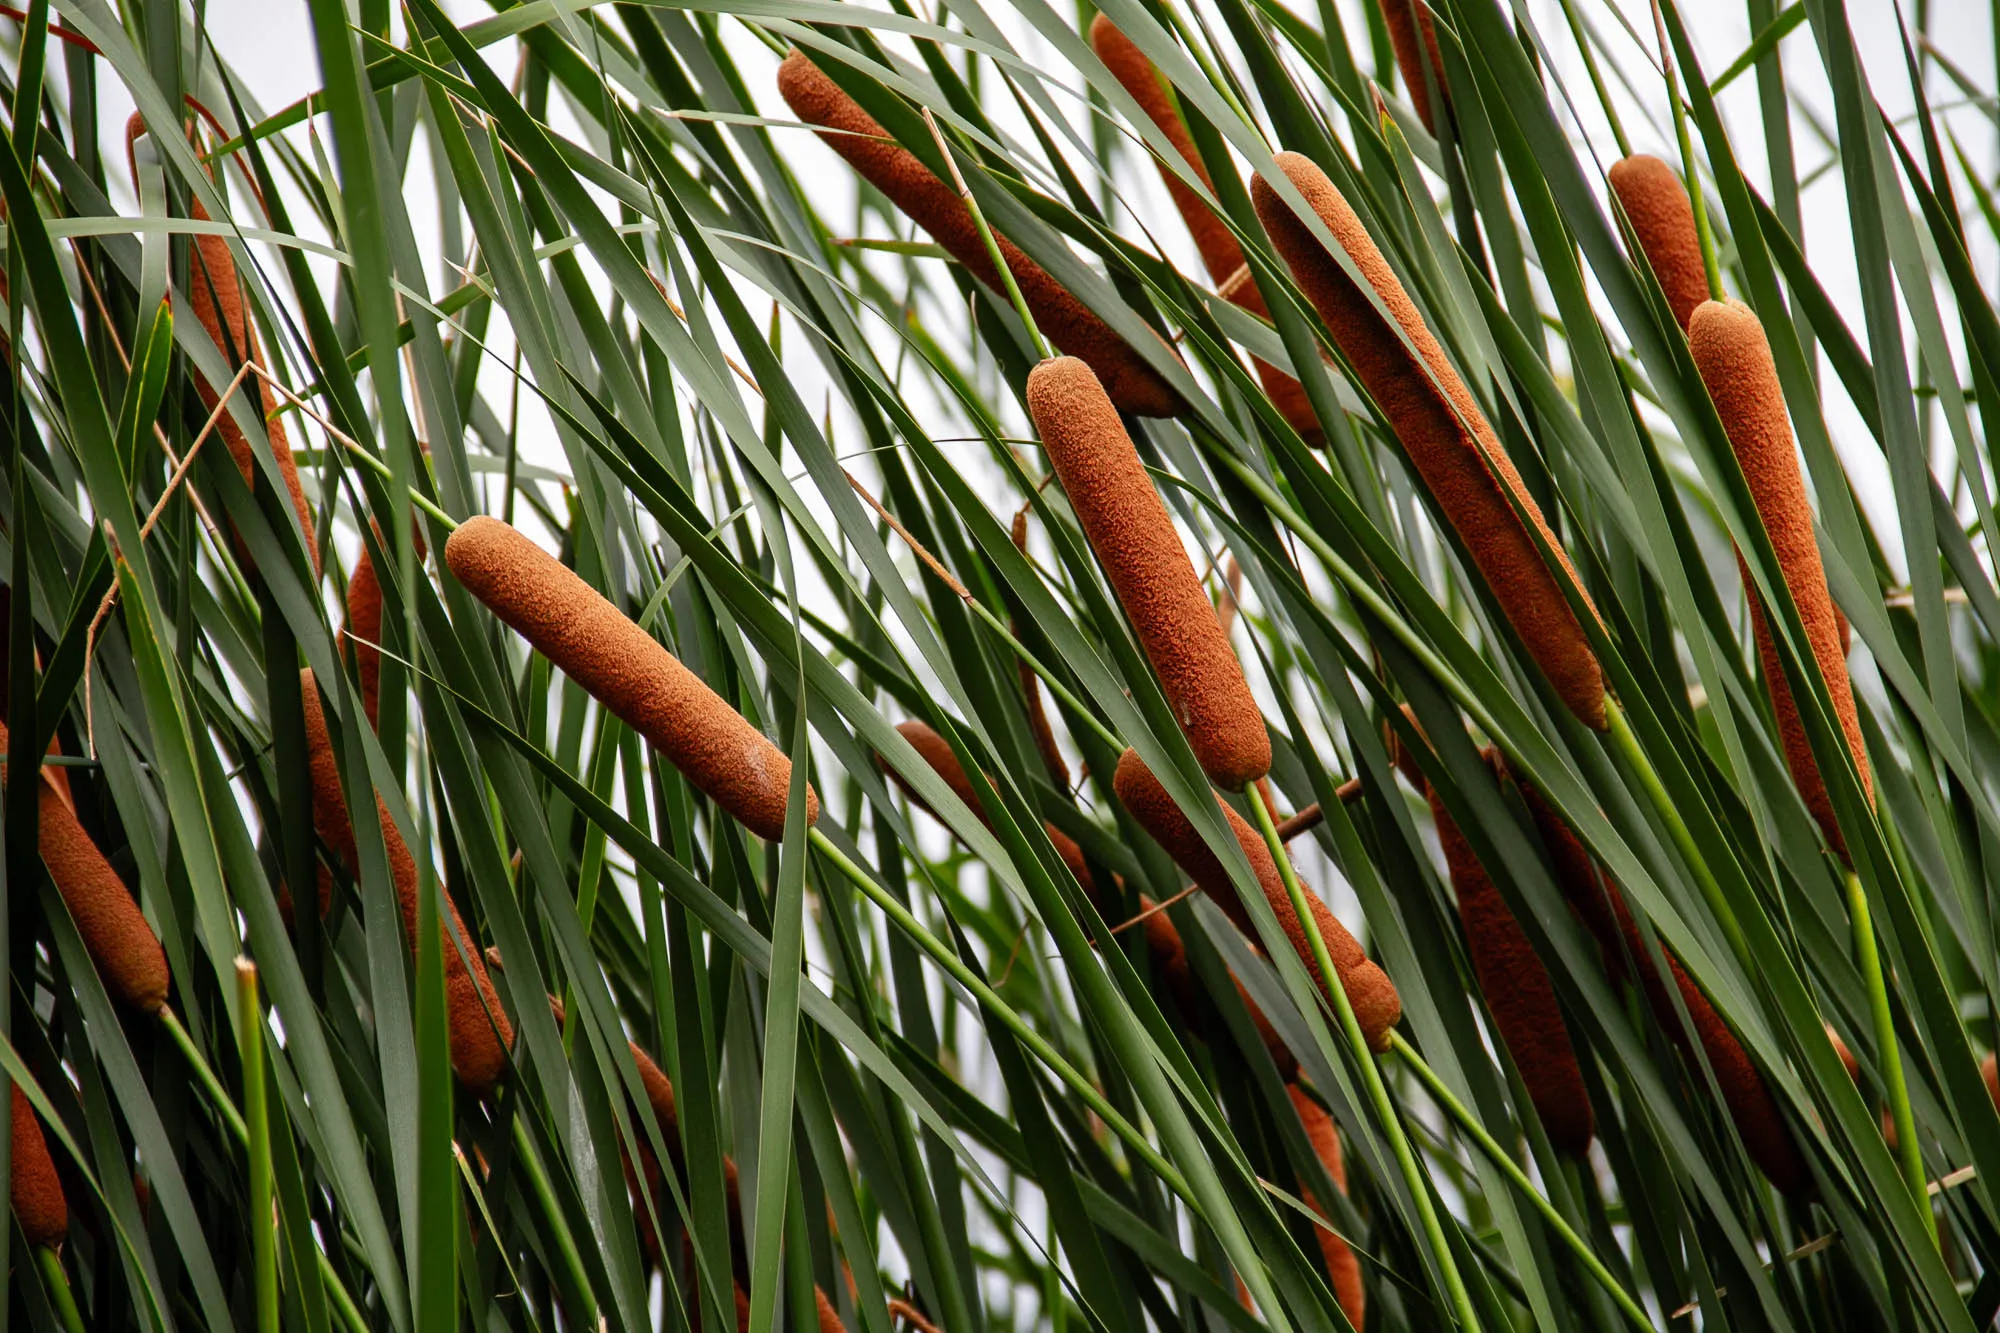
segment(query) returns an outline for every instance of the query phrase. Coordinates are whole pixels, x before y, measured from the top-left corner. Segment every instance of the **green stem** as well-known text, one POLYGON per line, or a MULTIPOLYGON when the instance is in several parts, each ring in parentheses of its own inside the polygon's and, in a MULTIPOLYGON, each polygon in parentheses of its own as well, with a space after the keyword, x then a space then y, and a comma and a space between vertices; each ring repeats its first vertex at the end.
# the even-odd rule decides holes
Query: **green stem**
POLYGON ((1903 1173, 1920 1212, 1936 1238, 1935 1223, 1903 1065, 1894 1027, 1886 982, 1866 891, 1858 875, 1849 868, 1846 879, 1854 953, 1867 989, 1873 1026, 1903 1173))
POLYGON ((86 1326, 83 1321, 59 1255, 52 1247, 37 1247, 36 1256, 47 1288, 65 1333, 85 1333, 86 1326))
POLYGON ((1593 52, 1590 37, 1573 0, 1562 0, 1562 7, 1603 113, 1622 158, 1631 156, 1632 148, 1615 108, 1596 56, 1593 52))
POLYGON ((157 1015, 162 1026, 190 1064, 215 1108, 240 1145, 249 1146, 249 1132, 243 1117, 172 1008, 162 1006, 157 1015))
POLYGON ((1202 1207, 1188 1182, 1096 1088, 942 942, 925 929, 909 911, 817 828, 808 831, 814 846, 914 942, 996 1016, 1029 1050, 1086 1102, 1105 1124, 1191 1208, 1202 1207))
POLYGON ((598 1324, 598 1311, 579 1251, 569 1228, 563 1217, 551 1183, 519 1113, 511 1118, 517 1159, 528 1176, 531 1188, 542 1211, 551 1223, 559 1265, 578 1298, 586 1305, 580 1327, 593 1328, 598 1324))
POLYGON ((1667 827, 1670 837, 1696 881, 1699 890, 1722 929, 1733 954, 1748 972, 1757 971, 1733 910, 1651 762, 1645 754, 1622 709, 1614 700, 1605 700, 1609 737, 1637 779, 1658 816, 1667 827))
POLYGON ((1489 1160, 1531 1204, 1637 1328, 1651 1330, 1649 1318, 1637 1301, 1628 1293, 1548 1199, 1539 1192, 1512 1157, 1485 1130, 1400 1033, 1391 1033, 1391 1046, 1440 1105, 1489 1160))
POLYGON ((1421 1226, 1460 1326, 1467 1333, 1477 1333, 1480 1326, 1467 1289, 1460 1275, 1432 1197, 1429 1181, 1418 1161, 1318 926, 1261 791, 1252 783, 1247 794, 1259 828, 1277 866, 1297 921, 1303 926, 1326 989, 1333 999, 1341 1031, 1352 1051, 1367 1094, 1419 1214, 1421 1226))
POLYGON ((1653 8, 1662 64, 1683 171, 1711 298, 1718 301, 1725 299, 1713 233, 1708 216, 1693 150, 1686 109, 1679 92, 1675 63, 1667 38, 1658 0, 1654 0, 1653 8))
POLYGON ((279 1300, 275 1224, 273 1216, 273 1183, 268 1114, 268 1082, 265 1072, 263 1023, 256 966, 248 959, 239 957, 236 963, 239 1005, 239 1050, 244 1088, 244 1117, 248 1128, 249 1202, 256 1323, 259 1333, 275 1333, 279 1327, 279 1300))
POLYGON ((1008 296, 1024 326, 1039 360, 1049 359, 1051 351, 1029 309, 1010 267, 1005 260, 995 236, 986 221, 981 208, 962 175, 948 144, 929 109, 925 107, 923 115, 952 178, 952 182, 966 208, 1008 296))

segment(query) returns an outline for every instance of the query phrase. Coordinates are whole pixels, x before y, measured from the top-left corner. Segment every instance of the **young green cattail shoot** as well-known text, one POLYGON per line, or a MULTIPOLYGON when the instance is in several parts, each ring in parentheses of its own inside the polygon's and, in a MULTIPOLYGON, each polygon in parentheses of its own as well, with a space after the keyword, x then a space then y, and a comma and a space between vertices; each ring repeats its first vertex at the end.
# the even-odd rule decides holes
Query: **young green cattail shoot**
POLYGON ((1219 786, 1237 791, 1266 774, 1272 761, 1269 737, 1254 697, 1169 515, 1111 401, 1088 365, 1072 357, 1045 360, 1028 376, 1028 410, 1082 528, 1159 679, 1166 699, 1206 774, 1219 786))
MULTIPOLYGON (((142 1013, 158 1013, 166 1003, 171 977, 161 943, 125 885, 54 784, 46 780, 38 782, 38 846, 53 883, 75 920, 78 932, 109 993, 116 1000, 142 1013)), ((0 723, 0 751, 8 745, 8 730, 0 723)))
MULTIPOLYGON (((442 942, 451 1064, 460 1082, 476 1096, 485 1096, 503 1075, 514 1032, 487 972, 484 959, 450 897, 440 886, 443 913, 450 926, 442 942), (457 939, 466 942, 463 956, 457 939)), ((308 668, 300 676, 315 830, 352 878, 360 874, 359 850, 342 787, 332 742, 314 676, 308 668)), ((391 881, 403 919, 405 939, 415 946, 422 886, 416 862, 379 796, 375 803, 391 881)))
POLYGON ((1697 1044, 1712 1069, 1726 1107, 1752 1161, 1782 1193, 1799 1197, 1811 1187, 1811 1178, 1802 1155, 1764 1079, 1721 1016, 1671 953, 1663 951, 1671 982, 1694 1025, 1691 1035, 1682 1024, 1673 1000, 1621 892, 1546 798, 1530 783, 1516 779, 1516 786, 1550 857, 1557 884, 1577 914, 1595 936, 1609 971, 1617 977, 1635 975, 1661 1027, 1689 1055, 1697 1044))
MULTIPOLYGON (((1837 619, 1813 528, 1813 519, 1772 354, 1760 322, 1746 306, 1709 301, 1694 311, 1689 330, 1689 348, 1723 423, 1797 609, 1865 793, 1872 799, 1873 787, 1837 619)), ((1834 849, 1844 857, 1847 850, 1826 784, 1813 754, 1802 717, 1780 662, 1768 615, 1753 589, 1750 596, 1753 627, 1787 762, 1802 797, 1834 849)))
MULTIPOLYGON (((1578 1157, 1588 1150, 1594 1131, 1594 1119, 1583 1078, 1547 969, 1435 789, 1426 783, 1423 789, 1431 807, 1457 901, 1469 956, 1498 1034, 1509 1051, 1552 1145, 1558 1150, 1578 1157)), ((1498 753, 1489 747, 1481 754, 1490 769, 1503 768, 1498 753)))
POLYGON ((1603 673, 1579 621, 1528 527, 1553 551, 1565 579, 1575 582, 1575 572, 1489 423, 1354 211, 1321 169, 1299 153, 1281 153, 1276 160, 1395 321, 1394 328, 1301 219, 1260 176, 1252 184, 1253 201, 1270 238, 1407 453, 1528 651, 1570 710, 1587 725, 1602 731, 1607 724, 1603 673))
MULTIPOLYGON (((1330 1283, 1341 1308, 1356 1331, 1365 1328, 1366 1301, 1360 1264, 1345 1240, 1323 1225, 1314 1228, 1330 1283)), ((1310 1095, 1295 1083, 1288 1086, 1287 1092, 1302 1122, 1309 1142, 1335 1187, 1346 1193, 1347 1177, 1337 1129, 1330 1114, 1310 1095)), ((1300 1197, 1324 1219, 1325 1212, 1308 1189, 1300 1197)))
POLYGON ((1608 171, 1608 182, 1636 238, 1641 254, 1663 291, 1676 321, 1685 333, 1695 310, 1711 296, 1689 195, 1676 172, 1665 161, 1649 154, 1634 154, 1614 164, 1608 171))
POLYGON ((11 1085, 10 1166, 10 1203, 31 1246, 58 1247, 68 1232, 68 1212, 66 1198, 36 1114, 18 1082, 11 1085))
MULTIPOLYGON (((1133 817, 1244 932, 1255 938, 1254 924, 1221 861, 1134 750, 1125 750, 1114 778, 1114 792, 1133 817)), ((1390 979, 1316 896, 1307 894, 1307 903, 1366 1042, 1376 1051, 1386 1049, 1389 1033, 1400 1017, 1400 1000, 1390 979)), ((1299 919, 1264 838, 1217 796, 1217 803, 1238 841, 1277 920, 1310 975, 1325 989, 1304 923, 1299 919)), ((1329 993, 1328 1003, 1338 1007, 1329 993)))
MULTIPOLYGON (((574 573, 509 525, 489 517, 474 517, 459 527, 446 543, 445 558, 454 575, 476 597, 601 704, 643 736, 691 782, 757 835, 772 842, 783 836, 792 761, 679 660, 574 573)), ((816 822, 820 804, 811 786, 806 787, 806 824, 816 822)))
MULTIPOLYGON (((1206 190, 1213 194, 1213 182, 1170 91, 1144 53, 1101 12, 1092 22, 1089 36, 1095 53, 1172 145, 1206 190)), ((1240 244, 1223 219, 1179 176, 1162 162, 1159 172, 1195 243, 1210 277, 1224 298, 1251 314, 1268 319, 1268 307, 1247 269, 1240 244)), ((1296 379, 1259 358, 1255 364, 1267 394, 1284 419, 1310 443, 1323 444, 1324 435, 1306 392, 1296 379)))
MULTIPOLYGON (((1004 284, 965 201, 914 154, 891 139, 885 130, 802 51, 788 54, 778 72, 778 90, 799 119, 822 130, 822 140, 924 230, 963 267, 988 288, 1004 295, 1004 284)), ((1087 361, 1103 380, 1121 410, 1140 416, 1169 417, 1185 411, 1185 401, 1133 348, 1081 300, 1011 242, 995 234, 1000 253, 1038 327, 1059 350, 1087 361)))

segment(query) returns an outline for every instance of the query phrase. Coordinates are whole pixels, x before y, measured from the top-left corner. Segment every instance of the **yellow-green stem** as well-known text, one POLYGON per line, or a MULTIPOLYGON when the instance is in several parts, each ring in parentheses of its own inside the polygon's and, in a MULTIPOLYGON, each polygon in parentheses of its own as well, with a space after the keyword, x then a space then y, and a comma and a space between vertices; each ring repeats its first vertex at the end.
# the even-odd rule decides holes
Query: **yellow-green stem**
POLYGON ((263 1022, 256 966, 248 959, 239 957, 236 963, 238 992, 238 1039, 244 1089, 244 1118, 247 1129, 249 1212, 251 1228, 254 1303, 258 1333, 277 1333, 280 1324, 275 1223, 273 1216, 273 1183, 268 1114, 268 1083, 265 1073, 263 1022))
POLYGON ((1454 1259, 1432 1196, 1428 1177, 1421 1168, 1332 959, 1276 827, 1273 814, 1265 804, 1260 790, 1252 783, 1247 795, 1262 835, 1277 866, 1295 914, 1311 944, 1315 962, 1333 1002, 1341 1032, 1351 1048, 1368 1097, 1418 1211, 1420 1223, 1456 1318, 1465 1333, 1477 1333, 1480 1324, 1454 1259))
POLYGON ((952 178, 953 185, 966 208, 1008 296, 1024 326, 1038 359, 1046 359, 1052 354, 1030 311, 1015 278, 1000 249, 997 239, 984 218, 982 209, 964 179, 948 144, 927 107, 923 115, 952 178))
POLYGON ((1708 216, 1695 158, 1684 104, 1680 95, 1673 56, 1667 38, 1658 0, 1654 0, 1654 14, 1663 71, 1685 180, 1711 298, 1720 302, 1724 296, 1715 242, 1708 216))
POLYGON ((1473 1115, 1399 1033, 1391 1033, 1392 1047, 1437 1102, 1496 1168, 1525 1197, 1636 1327, 1650 1331, 1652 1326, 1643 1308, 1622 1286, 1550 1202, 1535 1187, 1513 1158, 1486 1132, 1473 1115))
POLYGON ((1874 1034, 1894 1128, 1900 1165, 1918 1208, 1936 1238, 1926 1176, 1888 996, 1887 987, 1866 890, 1857 874, 1851 869, 1845 874, 1855 958, 1867 989, 1874 1034))
POLYGON ((35 1258, 42 1272, 45 1284, 65 1333, 84 1333, 86 1329, 58 1253, 51 1247, 41 1246, 36 1249, 35 1258))

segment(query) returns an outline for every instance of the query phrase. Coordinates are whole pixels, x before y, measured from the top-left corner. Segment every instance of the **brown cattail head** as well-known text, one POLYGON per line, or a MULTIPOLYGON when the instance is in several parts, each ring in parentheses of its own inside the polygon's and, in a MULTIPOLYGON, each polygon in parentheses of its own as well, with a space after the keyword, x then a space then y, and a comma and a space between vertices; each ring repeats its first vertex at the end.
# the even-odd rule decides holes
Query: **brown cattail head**
MULTIPOLYGON (((1243 931, 1254 936, 1251 919, 1220 860, 1133 749, 1122 755, 1114 780, 1114 793, 1136 820, 1243 931)), ((1364 1035, 1373 1049, 1386 1049, 1389 1032, 1400 1018, 1400 1001, 1393 983, 1317 896, 1308 892, 1304 897, 1364 1035)), ((1307 971, 1325 991, 1306 930, 1294 910, 1277 867, 1262 837, 1218 797, 1217 802, 1242 848, 1273 911, 1307 971)))
POLYGON ((36 1114, 18 1083, 11 1084, 11 1155, 10 1202, 31 1245, 53 1248, 61 1243, 68 1230, 68 1214, 66 1198, 36 1114))
MULTIPOLYGON (((639 732, 691 782, 757 835, 773 842, 783 837, 791 760, 658 642, 571 571, 508 524, 483 516, 470 519, 452 534, 445 548, 445 561, 463 585, 605 707, 639 732)), ((817 794, 807 786, 805 822, 813 825, 820 813, 817 794)))
MULTIPOLYGON (((1345 1240, 1323 1227, 1314 1228, 1333 1291, 1344 1314, 1357 1331, 1365 1327, 1365 1295, 1360 1264, 1345 1240)), ((1337 1129, 1330 1115, 1307 1093, 1295 1083, 1288 1086, 1288 1094, 1302 1122, 1311 1147, 1337 1188, 1346 1193, 1347 1178, 1337 1129)), ((1302 1192, 1301 1198, 1324 1218, 1325 1213, 1309 1191, 1302 1192)))
POLYGON ((1608 181, 1636 237, 1641 254, 1662 288, 1676 321, 1685 332, 1696 308, 1709 299, 1710 290, 1689 196, 1679 177, 1665 161, 1648 154, 1634 154, 1614 164, 1608 172, 1608 181))
POLYGON ((1392 46, 1411 103, 1424 127, 1435 135, 1437 131, 1436 117, 1422 63, 1428 58, 1432 81, 1448 108, 1449 96, 1433 20, 1425 0, 1378 0, 1392 46))
MULTIPOLYGON (((488 975, 484 955, 463 922, 451 898, 439 888, 451 929, 442 940, 451 1062, 456 1076, 474 1095, 485 1096, 503 1075, 514 1032, 488 975), (466 943, 463 956, 454 935, 466 943)), ((307 668, 300 677, 316 833, 337 856, 350 876, 359 876, 358 845, 342 790, 331 740, 313 673, 307 668)), ((379 796, 375 802, 391 880, 402 913, 405 938, 415 946, 421 885, 417 864, 379 796)))
POLYGON ((1574 570, 1476 402, 1353 210, 1321 169, 1299 153, 1281 153, 1276 160, 1393 318, 1393 328, 1307 226, 1260 176, 1252 182, 1253 201, 1270 237, 1361 382, 1382 412, 1529 652, 1573 714, 1596 730, 1606 726, 1604 683, 1599 663, 1554 571, 1546 564, 1528 528, 1529 521, 1554 553, 1567 580, 1575 581, 1574 570))
POLYGON ((1796 1143, 1764 1079, 1724 1020, 1671 953, 1664 954, 1670 979, 1695 1028, 1692 1041, 1622 895, 1562 817, 1533 784, 1515 778, 1515 784, 1550 856, 1557 884, 1577 914, 1597 938, 1608 969, 1618 977, 1634 973, 1661 1027, 1690 1056, 1697 1042, 1713 1070, 1727 1108, 1750 1157, 1779 1191, 1796 1197, 1811 1188, 1810 1175, 1796 1143))
MULTIPOLYGON (((165 1005, 171 977, 160 942, 129 891, 55 785, 41 781, 38 792, 38 848, 54 884, 74 918, 80 936, 111 997, 143 1013, 155 1013, 165 1005)), ((0 751, 8 745, 7 729, 0 723, 0 751)))
MULTIPOLYGON (((265 364, 256 344, 236 266, 225 236, 201 235, 194 238, 189 276, 189 301, 194 314, 232 368, 265 364)), ((272 415, 276 403, 267 383, 253 373, 237 391, 246 401, 260 404, 271 449, 311 554, 315 576, 319 571, 314 522, 282 418, 272 415)), ((215 425, 247 485, 255 489, 255 455, 247 436, 228 412, 215 425)), ((220 400, 220 390, 197 373, 196 390, 203 407, 212 412, 220 400)), ((191 201, 190 218, 207 222, 209 216, 198 201, 191 201)))
POLYGON ((1271 746, 1261 714, 1171 519, 1113 405, 1087 364, 1066 356, 1042 362, 1028 377, 1028 410, 1081 525, 1158 676, 1168 702, 1205 772, 1220 786, 1237 791, 1269 771, 1271 746))
MULTIPOLYGON (((1455 893, 1470 959, 1499 1035, 1510 1052, 1553 1147, 1578 1157, 1587 1151, 1594 1132, 1594 1119, 1579 1064, 1546 968, 1462 832, 1433 788, 1425 787, 1455 893)), ((1489 747, 1482 755, 1490 767, 1499 767, 1498 753, 1489 747)))
MULTIPOLYGON (((1096 54, 1171 144, 1198 179, 1212 192, 1212 181, 1168 87, 1136 44, 1100 12, 1091 23, 1090 40, 1096 54)), ((1260 290, 1247 271, 1241 246, 1222 218, 1177 175, 1162 162, 1159 171, 1175 205, 1185 221, 1211 279, 1231 303, 1261 318, 1269 315, 1260 290)), ((1324 435, 1310 401, 1296 379, 1259 358, 1255 364, 1267 394, 1282 415, 1310 444, 1324 444, 1324 435)))
MULTIPOLYGON (((822 140, 928 233, 965 269, 992 291, 1004 294, 1004 286, 967 207, 950 185, 938 177, 915 155, 889 138, 885 130, 801 51, 788 54, 778 72, 778 90, 800 120, 823 129, 822 140)), ((1057 347, 1092 364, 1122 410, 1140 416, 1176 416, 1186 409, 1185 401, 1123 338, 1053 277, 1009 241, 995 233, 997 245, 1041 332, 1057 347)))
MULTIPOLYGON (((1866 795, 1872 800, 1873 786, 1836 617, 1812 525, 1812 516, 1775 365, 1761 324, 1747 306, 1710 301, 1697 308, 1690 325, 1689 348, 1724 425, 1794 601, 1866 795)), ((1814 758, 1802 718, 1782 669, 1764 609, 1746 578, 1756 638, 1787 761, 1803 799, 1835 850, 1844 856, 1846 848, 1823 777, 1814 758)))
POLYGON ((1990 1052, 1982 1063, 1980 1072, 1996 1109, 2000 1109, 2000 1061, 1996 1061, 1996 1055, 1990 1052))
MULTIPOLYGON (((370 727, 377 727, 379 719, 381 653, 376 645, 381 644, 384 608, 381 585, 365 542, 348 582, 345 636, 353 651, 357 685, 370 727)), ((427 549, 419 528, 412 533, 417 557, 421 562, 427 549)))

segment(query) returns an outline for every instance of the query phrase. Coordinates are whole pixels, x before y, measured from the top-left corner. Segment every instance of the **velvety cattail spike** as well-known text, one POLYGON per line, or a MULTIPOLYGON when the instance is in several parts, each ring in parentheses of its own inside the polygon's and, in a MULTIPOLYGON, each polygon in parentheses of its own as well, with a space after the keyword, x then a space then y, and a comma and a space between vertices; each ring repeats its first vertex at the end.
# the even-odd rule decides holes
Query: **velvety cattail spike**
MULTIPOLYGON (((1545 965, 1435 790, 1425 786, 1448 867, 1473 968, 1499 1034, 1511 1055, 1553 1147, 1572 1156, 1586 1153, 1594 1133, 1594 1117, 1578 1061, 1545 965)), ((1497 765, 1497 754, 1489 748, 1483 755, 1490 767, 1497 765)))
MULTIPOLYGON (((1693 1050, 1674 1003, 1622 895, 1552 805, 1532 784, 1518 780, 1516 784, 1554 866, 1556 881, 1577 914, 1597 938, 1606 964, 1615 975, 1627 975, 1632 968, 1662 1029, 1687 1053, 1693 1050)), ((1749 1155, 1775 1187, 1787 1195, 1800 1195, 1811 1188, 1811 1177, 1799 1149, 1765 1081, 1736 1036, 1671 953, 1664 954, 1672 983, 1693 1024, 1695 1038, 1712 1069, 1726 1106, 1749 1155)))
MULTIPOLYGON (((642 735, 692 783, 758 836, 773 842, 783 837, 792 761, 679 660, 574 573, 509 525, 483 515, 466 521, 448 539, 444 556, 455 577, 476 597, 599 702, 642 735)), ((807 786, 805 823, 814 824, 820 811, 817 794, 807 786)))
MULTIPOLYGON (((160 942, 129 891, 58 789, 47 781, 38 783, 38 847, 52 881, 74 918, 78 932, 110 995, 140 1012, 155 1013, 166 1004, 171 975, 160 942)), ((8 745, 7 729, 0 723, 0 751, 8 745)))
MULTIPOLYGON (((1834 608, 1812 524, 1812 514, 1775 365, 1762 325, 1747 306, 1710 301, 1696 309, 1689 331, 1690 351, 1722 421, 1795 604, 1864 789, 1872 800, 1873 786, 1834 608)), ((1753 628, 1788 764, 1802 797, 1832 846, 1844 856, 1846 848, 1826 785, 1811 749, 1804 723, 1781 666, 1765 612, 1753 589, 1750 594, 1753 628)))
POLYGON ((1996 1061, 1996 1055, 1990 1052, 1981 1064, 1981 1074, 1996 1109, 2000 1109, 2000 1061, 1996 1061))
MULTIPOLYGON (((237 270, 226 237, 201 234, 195 237, 188 281, 189 301, 194 315, 234 369, 251 362, 261 367, 264 361, 257 348, 237 270)), ((313 517, 281 417, 273 416, 275 400, 267 384, 253 373, 237 391, 245 401, 260 404, 271 449, 312 557, 315 575, 319 569, 313 517)), ((228 412, 215 425, 246 483, 254 488, 255 453, 245 433, 228 412)), ((195 389, 205 409, 212 412, 220 399, 220 390, 198 374, 195 389)), ((191 203, 190 216, 198 222, 209 218, 198 200, 191 203)))
MULTIPOLYGON (((1168 88, 1144 53, 1101 12, 1092 22, 1089 38, 1096 54, 1171 144, 1198 179, 1212 192, 1212 180, 1168 88)), ((1210 277, 1230 302, 1259 317, 1268 317, 1268 310, 1256 282, 1249 277, 1241 245, 1222 218, 1174 172, 1162 164, 1159 171, 1174 203, 1186 223, 1210 277)), ((1260 359, 1255 363, 1266 392, 1285 419, 1310 443, 1323 444, 1323 433, 1311 404, 1298 380, 1260 359)))
POLYGON ((1166 698, 1205 773, 1219 786, 1238 791, 1268 772, 1272 758, 1269 737, 1260 712, 1168 512, 1109 398, 1087 364, 1066 356, 1043 362, 1028 376, 1027 399, 1030 414, 1084 532, 1158 676, 1166 698))
MULTIPOLYGON (((364 543, 348 582, 345 636, 353 652, 357 685, 371 729, 379 724, 381 653, 375 645, 381 644, 384 608, 381 585, 368 548, 364 543)), ((413 534, 417 558, 421 561, 425 554, 425 542, 419 530, 413 534)))
MULTIPOLYGON (((917 156, 888 138, 886 131, 801 51, 788 54, 778 72, 778 89, 791 110, 803 121, 824 130, 823 141, 921 227, 967 271, 994 292, 1005 294, 1003 283, 968 208, 952 186, 932 172, 917 156)), ((1070 291, 1009 241, 995 233, 997 245, 1039 329, 1058 349, 1091 363, 1122 410, 1140 416, 1176 416, 1186 409, 1185 401, 1126 341, 1070 291)))
POLYGON ((1436 113, 1425 76, 1424 61, 1428 58, 1431 79, 1436 84, 1439 96, 1449 105, 1448 91, 1433 19, 1425 0, 1377 0, 1410 101, 1424 127, 1433 134, 1437 133, 1436 113))
POLYGON ((37 1116, 18 1083, 11 1085, 10 1166, 10 1203, 31 1246, 58 1247, 68 1232, 67 1201, 37 1116))
MULTIPOLYGON (((489 977, 483 954, 465 926, 448 892, 441 896, 451 929, 442 941, 451 1062, 456 1076, 475 1096, 489 1093, 503 1073, 514 1033, 489 977), (462 956, 454 935, 464 940, 467 951, 462 956)), ((359 852, 315 679, 309 668, 300 675, 315 829, 322 841, 336 853, 349 876, 359 876, 359 852)), ((401 910, 405 939, 415 943, 421 888, 419 870, 405 842, 378 796, 376 807, 391 880, 401 910)))
MULTIPOLYGON (((1116 796, 1138 822, 1245 933, 1256 937, 1251 918, 1220 860, 1133 749, 1122 755, 1113 783, 1116 796)), ((1400 1018, 1400 1000, 1390 979, 1316 896, 1308 892, 1305 899, 1364 1035, 1374 1050, 1386 1049, 1389 1032, 1400 1018)), ((1307 971, 1322 990, 1326 989, 1305 929, 1294 910, 1276 864, 1262 837, 1218 797, 1217 802, 1242 848, 1273 911, 1307 971)))
POLYGON ((1606 726, 1604 681, 1599 663, 1554 571, 1546 564, 1528 527, 1531 522, 1572 582, 1575 572, 1489 423, 1354 211, 1321 169, 1298 153, 1281 153, 1276 160, 1396 322, 1393 328, 1308 227, 1260 176, 1252 182, 1253 201, 1265 228, 1365 389, 1376 403, 1534 660, 1573 714, 1596 730, 1606 726))
MULTIPOLYGON (((1324 1228, 1314 1228, 1335 1298, 1357 1333, 1365 1327, 1365 1295, 1360 1264, 1345 1240, 1324 1228)), ((1303 1089, 1293 1083, 1287 1090, 1301 1120, 1311 1146, 1336 1187, 1346 1193, 1347 1178, 1337 1129, 1330 1115, 1303 1089)), ((1300 1197, 1324 1218, 1325 1211, 1307 1190, 1300 1197)))
POLYGON ((1634 154, 1612 165, 1607 178, 1638 242, 1642 257, 1654 274, 1680 327, 1686 331, 1696 308, 1709 299, 1710 291, 1690 198, 1678 174, 1662 159, 1648 154, 1634 154))

